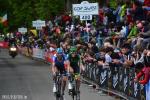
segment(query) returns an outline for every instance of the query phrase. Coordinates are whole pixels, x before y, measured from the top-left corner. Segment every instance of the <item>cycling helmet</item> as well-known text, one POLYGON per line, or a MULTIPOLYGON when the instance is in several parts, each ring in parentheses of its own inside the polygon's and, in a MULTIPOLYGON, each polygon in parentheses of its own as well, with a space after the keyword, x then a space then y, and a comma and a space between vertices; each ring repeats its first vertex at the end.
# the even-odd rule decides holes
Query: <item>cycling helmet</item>
POLYGON ((77 48, 75 47, 71 47, 70 49, 70 53, 77 52, 77 48))
POLYGON ((61 48, 57 48, 57 52, 58 54, 62 54, 63 53, 63 49, 61 48))

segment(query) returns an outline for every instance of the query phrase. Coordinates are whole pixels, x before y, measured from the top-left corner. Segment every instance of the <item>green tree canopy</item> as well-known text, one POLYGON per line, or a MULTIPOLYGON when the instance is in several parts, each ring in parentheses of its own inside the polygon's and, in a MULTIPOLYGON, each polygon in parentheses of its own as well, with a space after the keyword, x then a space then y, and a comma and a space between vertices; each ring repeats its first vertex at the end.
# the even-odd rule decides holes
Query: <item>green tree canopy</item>
POLYGON ((0 13, 3 12, 7 12, 8 16, 8 18, 9 26, 8 26, 10 30, 13 30, 19 27, 23 26, 27 27, 31 27, 33 19, 34 20, 41 19, 43 19, 41 20, 48 19, 51 17, 49 16, 53 16, 62 12, 64 12, 65 4, 64 0, 0 0, 0 4, 1 10, 0 8, 0 13))

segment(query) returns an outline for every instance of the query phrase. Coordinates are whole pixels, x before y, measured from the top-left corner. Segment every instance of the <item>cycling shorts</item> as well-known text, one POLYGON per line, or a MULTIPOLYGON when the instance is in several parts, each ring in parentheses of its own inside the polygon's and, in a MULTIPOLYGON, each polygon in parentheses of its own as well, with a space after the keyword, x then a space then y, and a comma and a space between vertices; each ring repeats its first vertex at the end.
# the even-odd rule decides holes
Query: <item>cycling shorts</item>
POLYGON ((71 66, 72 70, 73 68, 74 73, 79 74, 80 72, 80 67, 78 66, 74 67, 76 66, 71 66))

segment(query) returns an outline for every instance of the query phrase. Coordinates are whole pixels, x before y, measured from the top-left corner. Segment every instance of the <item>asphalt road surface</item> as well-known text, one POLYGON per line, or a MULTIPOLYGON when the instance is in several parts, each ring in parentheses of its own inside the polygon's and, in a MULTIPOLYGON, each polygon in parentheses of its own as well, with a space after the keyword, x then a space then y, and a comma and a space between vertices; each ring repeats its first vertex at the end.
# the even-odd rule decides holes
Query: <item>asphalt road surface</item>
MULTIPOLYGON (((44 63, 45 62, 36 61, 26 57, 19 55, 14 59, 13 59, 8 55, 8 51, 6 50, 1 50, 0 55, 0 100, 55 100, 55 98, 52 92, 52 87, 53 85, 52 78, 49 71, 50 67, 49 65, 44 63)), ((83 83, 82 82, 81 89, 81 100, 115 100, 114 98, 109 96, 105 94, 100 94, 95 90, 94 90, 87 85, 83 83)), ((68 94, 67 89, 65 95, 65 100, 72 100, 70 96, 68 94)))

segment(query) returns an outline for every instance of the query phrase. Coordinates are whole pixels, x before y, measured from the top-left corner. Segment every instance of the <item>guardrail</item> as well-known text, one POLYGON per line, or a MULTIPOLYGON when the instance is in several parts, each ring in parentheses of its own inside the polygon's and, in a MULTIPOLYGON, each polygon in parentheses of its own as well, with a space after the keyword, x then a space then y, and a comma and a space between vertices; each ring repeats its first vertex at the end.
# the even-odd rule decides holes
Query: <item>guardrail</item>
POLYGON ((28 57, 30 57, 44 60, 48 62, 49 63, 53 62, 52 61, 52 57, 54 56, 55 52, 45 51, 44 49, 32 48, 22 47, 18 47, 20 53, 28 57))
MULTIPOLYGON (((135 70, 134 68, 124 68, 123 66, 115 67, 114 67, 112 71, 111 66, 107 68, 103 68, 97 65, 99 64, 95 63, 97 62, 91 63, 85 62, 87 63, 84 63, 85 68, 85 72, 83 76, 85 78, 99 85, 100 88, 102 88, 102 90, 111 91, 115 93, 119 96, 125 99, 130 100, 146 100, 145 89, 146 88, 142 85, 133 81, 133 79, 135 76, 136 75, 135 70)), ((24 55, 35 58, 41 59, 49 63, 53 62, 52 61, 52 57, 54 56, 55 52, 46 51, 42 49, 35 48, 31 49, 26 47, 18 47, 21 53, 24 55)))
POLYGON ((85 73, 83 77, 84 77, 98 84, 100 88, 104 88, 105 89, 110 90, 117 93, 127 99, 130 100, 136 99, 137 100, 146 100, 145 89, 144 85, 138 84, 140 83, 135 83, 133 80, 136 74, 135 73, 135 69, 133 68, 125 68, 122 66, 116 67, 111 70, 111 68, 103 68, 99 66, 97 66, 97 63, 85 63, 85 73))

